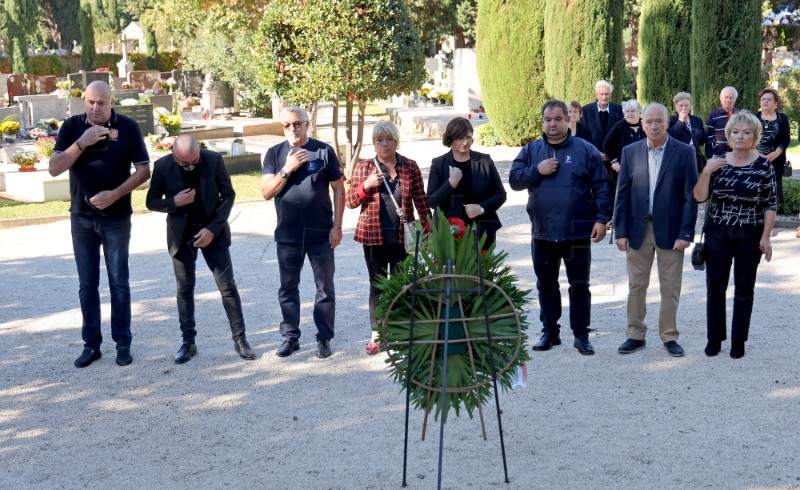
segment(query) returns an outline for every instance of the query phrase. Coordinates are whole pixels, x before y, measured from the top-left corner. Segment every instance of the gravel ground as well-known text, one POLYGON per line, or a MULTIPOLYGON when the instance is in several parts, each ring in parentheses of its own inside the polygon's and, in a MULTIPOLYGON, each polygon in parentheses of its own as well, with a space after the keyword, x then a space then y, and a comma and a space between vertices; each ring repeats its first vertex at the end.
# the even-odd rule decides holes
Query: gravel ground
MULTIPOLYGON (((197 308, 199 356, 182 366, 171 360, 180 343, 170 259, 166 251, 164 215, 150 214, 134 216, 130 263, 133 306, 133 365, 116 367, 110 335, 107 287, 103 283, 104 358, 82 371, 71 366, 82 348, 75 265, 72 256, 68 221, 0 231, 0 457, 0 488, 221 488, 226 487, 340 489, 399 488, 402 483, 404 395, 388 378, 383 355, 368 357, 363 350, 369 338, 366 270, 360 245, 351 240, 358 212, 346 210, 345 240, 337 252, 337 331, 330 360, 315 359, 311 310, 314 288, 307 265, 302 284, 302 350, 283 360, 273 354, 279 344, 276 259, 272 235, 276 218, 272 203, 239 203, 232 217, 234 267, 243 301, 249 340, 260 356, 250 363, 235 355, 221 303, 209 272, 198 266, 197 308)), ((652 327, 647 349, 625 357, 615 351, 625 337, 625 257, 606 241, 593 246, 593 342, 598 355, 581 357, 568 341, 548 352, 531 354, 528 388, 500 394, 510 484, 505 484, 493 402, 486 409, 488 441, 481 439, 478 419, 452 417, 445 428, 443 488, 800 488, 800 446, 796 422, 800 409, 800 377, 793 347, 800 344, 797 326, 800 244, 792 230, 780 230, 774 239, 775 259, 760 266, 751 334, 744 359, 732 360, 725 349, 717 358, 705 357, 704 274, 691 269, 687 255, 678 321, 686 358, 669 358, 652 327)), ((497 237, 523 287, 534 288, 524 193, 511 192, 500 214, 505 226, 497 237)), ((426 440, 421 442, 422 412, 411 412, 408 481, 410 488, 435 488, 437 477, 439 425, 430 423, 426 440)), ((411 136, 400 150, 426 168, 432 157, 444 152, 438 141, 411 136)), ((504 179, 517 148, 492 148, 504 179)), ((531 340, 538 338, 538 306, 534 298, 530 306, 531 340)), ((651 322, 658 305, 657 280, 654 274, 649 299, 651 322)))

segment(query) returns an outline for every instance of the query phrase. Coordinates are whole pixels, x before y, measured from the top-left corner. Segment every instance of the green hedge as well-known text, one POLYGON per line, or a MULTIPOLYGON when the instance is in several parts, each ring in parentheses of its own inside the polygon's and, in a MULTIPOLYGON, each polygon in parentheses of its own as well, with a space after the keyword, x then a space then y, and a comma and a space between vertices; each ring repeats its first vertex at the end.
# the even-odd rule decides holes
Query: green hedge
POLYGON ((658 102, 670 107, 673 96, 680 91, 691 91, 690 54, 691 24, 691 0, 651 0, 643 2, 639 26, 638 58, 639 62, 637 89, 638 101, 644 106, 651 102, 658 102))
POLYGON ((778 214, 790 216, 797 216, 800 212, 800 180, 792 178, 783 178, 784 203, 778 206, 778 214))
POLYGON ((545 0, 521 0, 510 2, 503 0, 483 0, 478 3, 476 52, 477 56, 477 69, 483 96, 483 102, 492 125, 502 143, 509 145, 521 145, 541 135, 541 107, 547 99, 544 88, 544 21, 543 12, 545 0))
MULTIPOLYGON (((71 54, 63 56, 49 55, 38 55, 29 57, 30 73, 42 76, 46 75, 65 76, 69 73, 76 73, 80 68, 80 56, 71 54)), ((167 50, 158 52, 159 71, 166 72, 175 69, 180 69, 182 65, 181 54, 180 50, 167 50)), ((118 74, 117 64, 122 58, 122 54, 108 53, 96 53, 96 67, 108 67, 114 76, 118 74)), ((146 53, 131 53, 129 57, 134 63, 137 70, 144 70, 146 65, 146 53)), ((10 58, 3 56, 0 60, 0 73, 12 73, 11 69, 10 58)))

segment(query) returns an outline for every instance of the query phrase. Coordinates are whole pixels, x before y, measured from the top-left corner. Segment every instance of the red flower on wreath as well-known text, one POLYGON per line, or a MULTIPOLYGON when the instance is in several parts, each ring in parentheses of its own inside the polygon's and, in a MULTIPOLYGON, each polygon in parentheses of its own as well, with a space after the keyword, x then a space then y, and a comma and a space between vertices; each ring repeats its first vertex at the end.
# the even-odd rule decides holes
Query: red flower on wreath
POLYGON ((466 227, 465 223, 462 219, 458 218, 448 218, 448 223, 451 233, 455 238, 459 239, 463 237, 466 231, 466 227))

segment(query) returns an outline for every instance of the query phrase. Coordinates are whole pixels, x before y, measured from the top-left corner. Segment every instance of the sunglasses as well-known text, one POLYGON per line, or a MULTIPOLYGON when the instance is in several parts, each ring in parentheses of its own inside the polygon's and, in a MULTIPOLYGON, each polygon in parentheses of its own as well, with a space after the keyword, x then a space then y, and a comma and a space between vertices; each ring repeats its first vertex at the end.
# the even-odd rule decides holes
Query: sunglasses
POLYGON ((303 127, 304 124, 308 123, 308 121, 297 121, 299 122, 285 123, 281 123, 282 127, 286 130, 290 129, 292 127, 295 129, 299 129, 303 127))
POLYGON ((198 157, 196 161, 190 162, 185 162, 180 160, 176 157, 174 157, 175 160, 180 168, 186 171, 190 171, 194 169, 194 167, 198 165, 201 161, 201 157, 198 157))

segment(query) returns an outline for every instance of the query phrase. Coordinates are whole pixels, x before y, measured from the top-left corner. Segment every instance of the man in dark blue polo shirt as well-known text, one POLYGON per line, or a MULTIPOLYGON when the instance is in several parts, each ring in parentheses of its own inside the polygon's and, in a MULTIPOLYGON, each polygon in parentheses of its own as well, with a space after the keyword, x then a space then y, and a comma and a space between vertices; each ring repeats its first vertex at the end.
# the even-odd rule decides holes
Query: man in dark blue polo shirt
POLYGON ((342 233, 341 228, 344 206, 344 185, 338 158, 331 146, 307 136, 309 117, 304 109, 297 107, 286 107, 279 116, 288 140, 269 149, 264 159, 261 189, 263 197, 268 200, 274 198, 278 221, 274 236, 276 244, 280 276, 279 299, 282 315, 280 331, 284 341, 275 354, 284 358, 299 349, 300 331, 299 327, 300 313, 299 290, 300 273, 307 254, 311 264, 317 289, 313 315, 317 330, 317 357, 324 358, 331 356, 330 340, 334 335, 335 302, 334 277, 334 250, 341 242, 342 233), (329 187, 333 189, 333 204, 330 198, 329 187))
POLYGON ((111 332, 117 348, 116 364, 123 366, 132 363, 130 351, 131 337, 131 311, 128 264, 132 209, 130 193, 150 177, 149 158, 139 127, 132 119, 115 113, 112 108, 113 98, 109 85, 96 80, 88 86, 85 93, 86 113, 70 117, 61 127, 49 166, 49 172, 53 177, 69 170, 71 203, 70 207, 73 248, 79 279, 79 296, 83 318, 82 331, 84 350, 74 363, 76 367, 85 367, 101 357, 100 347, 102 340, 99 288, 100 270, 99 265, 101 244, 107 270, 111 300, 111 332), (134 164, 135 172, 129 170, 134 164))

